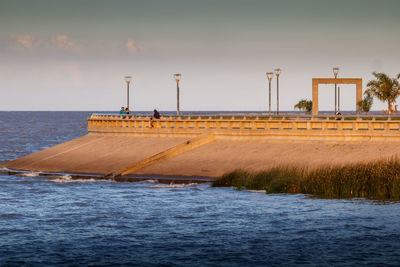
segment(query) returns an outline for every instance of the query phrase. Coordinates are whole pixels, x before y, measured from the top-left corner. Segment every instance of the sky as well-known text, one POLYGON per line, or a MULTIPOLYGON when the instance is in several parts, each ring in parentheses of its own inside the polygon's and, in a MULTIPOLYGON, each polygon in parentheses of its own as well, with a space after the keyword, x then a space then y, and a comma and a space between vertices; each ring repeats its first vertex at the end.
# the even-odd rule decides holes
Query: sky
MULTIPOLYGON (((97 110, 112 111, 126 105, 126 85, 123 76, 131 74, 130 105, 132 110, 176 110, 176 84, 172 73, 181 72, 181 111, 226 110, 266 111, 268 107, 268 87, 265 73, 276 68, 283 69, 279 81, 280 110, 293 110, 293 106, 301 99, 312 99, 312 77, 333 77, 332 67, 340 67, 339 78, 363 78, 363 91, 369 80, 373 79, 372 71, 385 72, 392 76, 400 72, 400 0, 196 0, 114 0, 110 1, 100 0, 0 0, 0 110, 97 110)), ((319 110, 334 110, 334 85, 320 85, 319 110)), ((355 110, 355 85, 341 85, 341 110, 355 110)), ((272 82, 272 109, 276 108, 276 77, 272 82)), ((385 109, 387 105, 376 100, 372 109, 377 110, 385 109)))

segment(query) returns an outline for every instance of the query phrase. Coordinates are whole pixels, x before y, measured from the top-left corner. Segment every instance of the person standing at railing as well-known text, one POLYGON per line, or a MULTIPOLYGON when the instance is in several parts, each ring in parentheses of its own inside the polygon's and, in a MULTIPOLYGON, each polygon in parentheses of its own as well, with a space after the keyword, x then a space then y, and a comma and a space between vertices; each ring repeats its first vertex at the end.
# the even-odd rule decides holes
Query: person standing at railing
POLYGON ((154 119, 160 119, 160 114, 155 108, 154 111, 153 115, 154 119))
POLYGON ((153 116, 149 118, 149 126, 150 128, 154 128, 155 126, 154 119, 160 119, 160 117, 161 117, 159 112, 155 109, 154 110, 153 116))
POLYGON ((126 111, 124 107, 121 107, 121 111, 120 109, 119 114, 126 114, 126 111))
POLYGON ((340 112, 336 112, 335 117, 336 115, 336 120, 341 120, 342 118, 342 114, 340 112))
POLYGON ((131 113, 129 109, 130 108, 126 108, 125 110, 125 114, 131 114, 131 113))

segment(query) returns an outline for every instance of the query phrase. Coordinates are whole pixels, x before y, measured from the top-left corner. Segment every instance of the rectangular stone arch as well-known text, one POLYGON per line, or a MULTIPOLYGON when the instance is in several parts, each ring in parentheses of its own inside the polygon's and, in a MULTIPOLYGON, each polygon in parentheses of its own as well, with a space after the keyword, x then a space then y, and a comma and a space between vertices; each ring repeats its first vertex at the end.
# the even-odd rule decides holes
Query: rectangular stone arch
POLYGON ((319 84, 355 84, 356 86, 356 112, 358 113, 360 108, 358 104, 358 102, 362 100, 362 79, 360 78, 313 78, 312 81, 312 103, 313 105, 312 110, 312 114, 314 115, 318 115, 319 110, 318 109, 318 88, 319 84))

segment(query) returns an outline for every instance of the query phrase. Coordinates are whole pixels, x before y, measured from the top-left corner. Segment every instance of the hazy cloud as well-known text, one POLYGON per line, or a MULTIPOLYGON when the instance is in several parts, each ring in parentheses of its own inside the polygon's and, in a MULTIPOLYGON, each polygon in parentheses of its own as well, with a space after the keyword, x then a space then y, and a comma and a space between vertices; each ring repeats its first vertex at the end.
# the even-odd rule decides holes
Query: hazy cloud
POLYGON ((56 35, 51 38, 51 42, 55 47, 60 49, 65 50, 71 51, 78 52, 81 50, 80 47, 75 44, 71 41, 67 35, 56 35))
POLYGON ((134 52, 135 54, 138 50, 138 48, 135 40, 130 38, 126 41, 125 45, 128 51, 133 54, 134 52))
POLYGON ((12 35, 11 38, 20 44, 24 47, 30 50, 31 50, 35 47, 39 46, 39 45, 43 42, 33 35, 28 34, 26 35, 12 35))
POLYGON ((0 47, 2 43, 4 48, 3 52, 7 50, 11 56, 20 56, 21 49, 34 53, 28 53, 32 56, 57 58, 58 57, 72 57, 76 56, 90 58, 124 57, 128 53, 132 55, 137 55, 139 51, 144 51, 133 38, 108 40, 80 40, 80 42, 76 42, 71 40, 70 36, 63 34, 59 34, 44 38, 38 38, 37 36, 30 34, 23 35, 19 34, 15 34, 10 36, 5 42, 0 40, 0 47))

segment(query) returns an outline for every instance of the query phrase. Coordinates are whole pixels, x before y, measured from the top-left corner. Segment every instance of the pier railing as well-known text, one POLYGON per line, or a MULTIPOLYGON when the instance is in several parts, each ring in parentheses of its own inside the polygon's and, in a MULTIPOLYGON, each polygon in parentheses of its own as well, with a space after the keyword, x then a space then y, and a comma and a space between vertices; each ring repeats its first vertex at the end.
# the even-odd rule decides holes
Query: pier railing
MULTIPOLYGON (((300 114, 284 114, 278 115, 272 114, 272 115, 244 113, 238 113, 230 114, 224 113, 208 115, 203 114, 180 115, 172 115, 162 116, 160 120, 296 120, 325 120, 329 121, 334 120, 347 121, 345 120, 355 121, 392 121, 400 121, 400 114, 389 115, 379 114, 374 115, 348 114, 337 116, 333 114, 312 115, 300 114)), ((118 114, 98 113, 92 113, 91 118, 126 119, 148 119, 153 116, 143 115, 126 114, 122 115, 118 114)))
POLYGON ((159 119, 154 119, 150 116, 119 115, 101 114, 93 114, 88 120, 88 132, 152 133, 181 134, 200 134, 206 132, 224 135, 301 135, 305 136, 310 135, 314 135, 365 136, 391 136, 400 137, 400 116, 387 116, 382 115, 372 116, 358 115, 360 116, 348 115, 338 117, 332 116, 309 116, 305 115, 287 116, 252 116, 226 115, 216 116, 212 115, 208 116, 201 115, 177 116, 164 116, 159 119))

